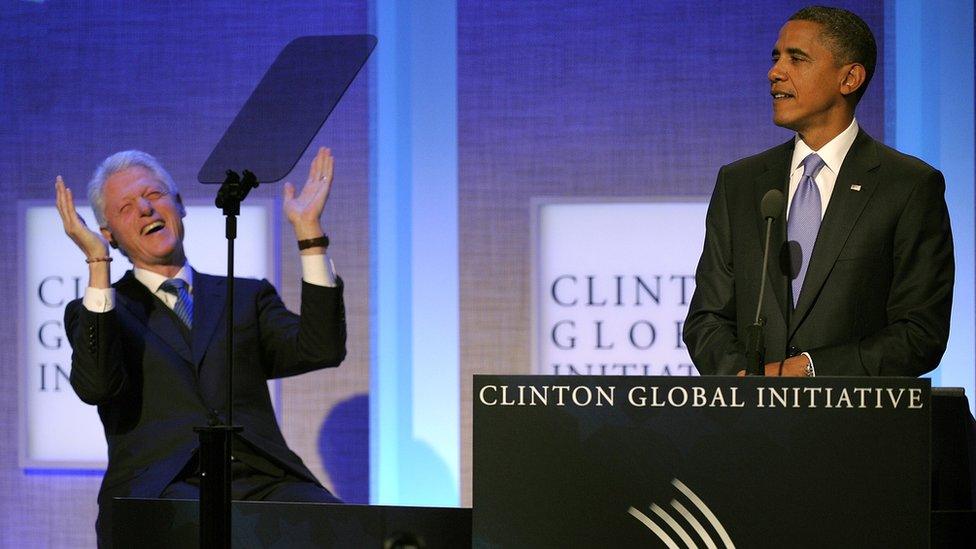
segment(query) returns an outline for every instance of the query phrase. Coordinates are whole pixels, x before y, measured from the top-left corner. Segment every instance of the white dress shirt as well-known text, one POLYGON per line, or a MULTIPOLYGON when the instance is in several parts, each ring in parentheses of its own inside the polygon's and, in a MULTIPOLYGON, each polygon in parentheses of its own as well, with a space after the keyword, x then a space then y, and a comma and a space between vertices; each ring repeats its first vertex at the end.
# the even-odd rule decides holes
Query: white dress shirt
MULTIPOLYGON (((812 150, 797 134, 795 138, 795 146, 791 161, 791 166, 789 194, 787 209, 787 219, 794 195, 798 187, 804 171, 803 161, 810 153, 817 153, 825 164, 814 179, 817 185, 821 198, 821 221, 824 216, 834 189, 837 178, 843 163, 859 131, 859 127, 855 117, 846 129, 816 151, 812 150)), ((805 355, 813 368, 813 359, 809 353, 805 352, 801 354, 805 355)))
POLYGON ((843 163, 857 135, 859 128, 857 121, 853 119, 850 126, 816 151, 812 150, 797 134, 795 138, 795 145, 791 163, 790 183, 787 207, 787 219, 792 201, 804 171, 802 162, 810 153, 817 153, 825 164, 814 179, 821 194, 821 219, 823 219, 839 173, 843 163))

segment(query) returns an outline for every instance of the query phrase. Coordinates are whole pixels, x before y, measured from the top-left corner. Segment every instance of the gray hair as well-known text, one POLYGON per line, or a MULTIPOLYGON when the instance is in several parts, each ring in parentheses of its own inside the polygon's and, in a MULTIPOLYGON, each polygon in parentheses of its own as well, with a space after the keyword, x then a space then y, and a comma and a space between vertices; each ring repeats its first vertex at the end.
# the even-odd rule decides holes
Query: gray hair
POLYGON ((171 176, 155 158, 147 153, 136 150, 128 150, 115 153, 103 160, 97 168, 88 184, 87 191, 88 198, 94 212, 99 227, 107 227, 107 222, 104 210, 104 203, 103 188, 106 181, 115 174, 132 167, 142 167, 152 173, 155 177, 166 185, 171 194, 176 195, 180 192, 171 176))

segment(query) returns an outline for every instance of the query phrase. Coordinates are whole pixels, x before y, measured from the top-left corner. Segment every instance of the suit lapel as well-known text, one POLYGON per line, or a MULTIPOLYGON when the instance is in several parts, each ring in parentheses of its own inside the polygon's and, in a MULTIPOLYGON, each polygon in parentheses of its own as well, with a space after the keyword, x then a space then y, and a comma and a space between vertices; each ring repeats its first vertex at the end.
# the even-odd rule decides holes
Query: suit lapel
POLYGON ((192 337, 193 363, 199 368, 218 326, 222 328, 223 324, 226 295, 226 287, 224 278, 201 274, 194 271, 194 286, 193 290, 194 300, 194 311, 192 337))
POLYGON ((141 283, 128 271, 116 285, 116 290, 125 299, 119 299, 120 304, 124 307, 146 326, 148 332, 155 336, 189 363, 192 358, 188 344, 180 326, 175 323, 180 322, 172 312, 141 283))
MULTIPOLYGON (((753 201, 759 233, 759 253, 762 258, 766 226, 766 222, 762 215, 760 208, 761 201, 767 192, 773 189, 778 189, 784 193, 784 197, 788 195, 789 187, 789 162, 793 149, 793 140, 790 141, 775 150, 767 163, 766 171, 754 180, 754 197, 753 201)), ((786 238, 785 205, 784 199, 784 208, 779 217, 773 221, 771 231, 769 264, 767 274, 767 283, 775 296, 785 323, 789 317, 790 297, 788 293, 788 282, 779 265, 779 255, 786 238)))
POLYGON ((846 157, 839 173, 817 238, 798 302, 791 321, 790 338, 810 311, 861 213, 877 187, 876 170, 880 163, 876 143, 861 129, 846 157))
POLYGON ((117 293, 124 298, 117 301, 141 323, 145 325, 148 324, 148 318, 155 306, 153 302, 154 296, 140 283, 134 277, 131 271, 127 271, 123 277, 114 285, 117 293))

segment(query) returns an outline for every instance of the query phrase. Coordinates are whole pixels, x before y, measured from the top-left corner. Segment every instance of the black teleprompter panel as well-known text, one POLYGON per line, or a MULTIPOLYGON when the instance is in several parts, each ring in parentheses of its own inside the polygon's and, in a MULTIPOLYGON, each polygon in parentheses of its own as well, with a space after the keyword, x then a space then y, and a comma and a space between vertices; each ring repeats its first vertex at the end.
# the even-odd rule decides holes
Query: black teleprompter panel
POLYGON ((927 547, 929 542, 930 500, 930 381, 926 379, 822 378, 818 379, 687 377, 474 376, 474 547, 666 547, 665 538, 679 546, 708 546, 708 539, 718 547, 927 547))

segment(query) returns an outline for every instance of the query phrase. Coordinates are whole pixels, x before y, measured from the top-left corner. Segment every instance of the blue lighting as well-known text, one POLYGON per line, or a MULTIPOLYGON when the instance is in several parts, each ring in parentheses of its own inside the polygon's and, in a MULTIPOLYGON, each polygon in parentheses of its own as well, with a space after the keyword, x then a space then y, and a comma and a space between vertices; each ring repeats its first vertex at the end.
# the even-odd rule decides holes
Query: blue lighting
POLYGON ((439 1, 413 3, 379 0, 373 3, 374 32, 379 38, 372 77, 373 89, 371 203, 371 389, 370 408, 371 498, 372 503, 455 506, 460 503, 459 476, 460 432, 458 210, 457 173, 457 83, 456 3, 439 1))
POLYGON ((888 43, 889 60, 893 65, 894 85, 888 87, 890 119, 889 141, 901 151, 917 156, 941 170, 946 178, 946 198, 949 208, 955 250, 956 274, 949 345, 940 367, 931 374, 933 386, 964 387, 972 407, 974 391, 974 337, 976 333, 976 301, 974 297, 976 270, 974 263, 974 145, 974 15, 972 2, 900 0, 887 6, 889 17, 894 19, 893 43, 888 43))

